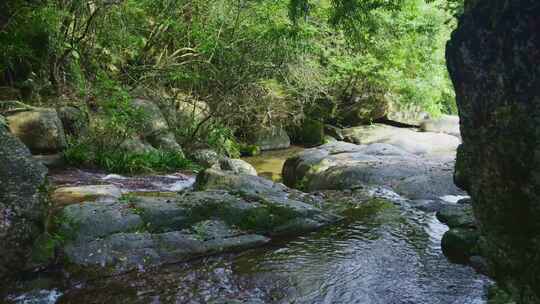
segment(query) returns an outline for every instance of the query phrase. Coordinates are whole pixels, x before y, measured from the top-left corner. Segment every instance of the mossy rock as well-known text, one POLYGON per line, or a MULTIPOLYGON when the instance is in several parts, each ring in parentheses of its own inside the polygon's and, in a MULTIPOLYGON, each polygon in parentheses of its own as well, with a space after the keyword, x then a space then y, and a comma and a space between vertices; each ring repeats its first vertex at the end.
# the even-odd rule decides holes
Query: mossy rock
POLYGON ((324 124, 318 120, 308 118, 304 120, 301 126, 295 129, 294 136, 294 142, 307 146, 315 146, 323 144, 325 140, 324 124))

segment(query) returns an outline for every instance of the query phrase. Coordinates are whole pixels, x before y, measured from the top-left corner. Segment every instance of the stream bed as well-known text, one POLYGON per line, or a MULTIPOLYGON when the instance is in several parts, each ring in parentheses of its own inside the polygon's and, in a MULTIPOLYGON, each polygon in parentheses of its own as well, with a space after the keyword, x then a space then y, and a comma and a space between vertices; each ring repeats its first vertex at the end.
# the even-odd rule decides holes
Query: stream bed
MULTIPOLYGON (((347 222, 299 237, 274 241, 266 246, 239 253, 216 256, 97 280, 83 281, 67 278, 60 270, 41 273, 27 280, 15 283, 5 299, 8 303, 79 303, 320 303, 443 304, 477 304, 486 303, 486 291, 491 282, 486 277, 476 273, 471 267, 449 263, 440 248, 440 241, 447 228, 436 219, 434 212, 425 212, 412 207, 410 202, 391 192, 383 192, 379 195, 391 203, 386 206, 359 214, 347 222)), ((263 173, 279 179, 276 165, 266 169, 256 168, 263 173)), ((280 162, 296 151, 281 151, 270 163, 280 162)), ((445 197, 446 202, 455 201, 454 197, 445 197)))

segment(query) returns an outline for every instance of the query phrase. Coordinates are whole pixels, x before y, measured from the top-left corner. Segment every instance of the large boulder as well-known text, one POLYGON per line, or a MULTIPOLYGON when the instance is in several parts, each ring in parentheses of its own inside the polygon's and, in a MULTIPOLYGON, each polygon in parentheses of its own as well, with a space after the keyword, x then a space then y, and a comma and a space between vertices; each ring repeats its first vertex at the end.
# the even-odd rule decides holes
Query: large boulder
POLYGON ((385 143, 397 147, 406 151, 417 155, 436 154, 454 154, 461 141, 457 137, 441 133, 425 132, 418 132, 412 129, 404 128, 399 128, 381 124, 371 124, 373 125, 362 126, 344 129, 343 133, 345 141, 353 143, 366 145, 374 143, 385 143))
POLYGON ((420 130, 427 132, 436 132, 443 133, 455 136, 460 138, 459 120, 459 116, 449 115, 443 115, 435 119, 426 119, 420 123, 420 130))
POLYGON ((460 117, 463 145, 458 156, 456 168, 460 168, 459 179, 467 188, 473 200, 474 212, 480 227, 483 250, 496 281, 510 292, 518 303, 540 303, 540 164, 540 20, 540 7, 537 0, 480 0, 468 2, 469 7, 460 19, 459 25, 447 47, 447 59, 449 71, 455 88, 460 117))
POLYGON ((339 113, 341 120, 345 125, 352 126, 367 124, 380 120, 388 120, 399 123, 406 124, 413 126, 418 126, 424 120, 429 119, 429 114, 421 106, 413 104, 405 104, 398 102, 390 95, 373 94, 375 95, 356 96, 352 97, 349 101, 340 106, 339 113))
POLYGON ((429 119, 430 115, 419 105, 407 103, 391 102, 389 105, 387 115, 386 113, 385 119, 392 121, 410 125, 419 126, 423 120, 429 119))
POLYGON ((65 201, 78 203, 65 206, 57 215, 56 221, 59 225, 54 233, 64 239, 59 249, 65 257, 68 271, 101 274, 114 274, 146 267, 189 260, 200 256, 254 247, 264 244, 274 235, 289 235, 316 229, 342 219, 332 213, 313 206, 309 200, 304 201, 302 194, 295 199, 286 187, 258 177, 219 170, 206 169, 198 180, 198 191, 156 196, 131 194, 118 197, 99 190, 101 186, 68 188, 52 195, 56 205, 62 205, 65 201))
POLYGON ((56 110, 44 108, 34 108, 32 109, 20 111, 6 117, 9 125, 10 131, 17 137, 35 154, 44 153, 54 153, 62 151, 66 146, 66 139, 62 123, 58 116, 56 110))
POLYGON ((132 101, 132 105, 144 113, 145 117, 144 131, 142 135, 145 141, 149 142, 154 148, 174 152, 182 152, 181 146, 177 142, 174 135, 169 128, 168 122, 163 115, 159 107, 154 102, 144 99, 136 99, 132 101))
POLYGON ((452 182, 452 169, 454 162, 454 153, 438 154, 434 155, 414 154, 402 148, 386 143, 373 143, 365 145, 358 145, 342 142, 333 142, 314 148, 305 150, 285 162, 283 169, 283 181, 288 186, 309 191, 320 190, 337 190, 361 188, 367 185, 385 186, 391 188, 396 192, 411 199, 437 199, 442 196, 464 194, 452 182))
POLYGON ((58 115, 63 125, 64 131, 67 135, 77 136, 81 136, 88 130, 89 120, 87 114, 79 108, 75 106, 62 106, 57 109, 58 115))
POLYGON ((219 161, 219 167, 221 170, 230 171, 236 174, 243 174, 257 176, 257 172, 256 170, 252 165, 245 161, 240 159, 236 159, 224 158, 219 161))
POLYGON ((274 127, 269 129, 262 129, 257 132, 252 137, 251 143, 257 146, 259 146, 262 151, 272 150, 285 149, 289 147, 291 142, 290 138, 285 130, 278 127, 274 127))
POLYGON ((0 126, 0 183, 0 244, 0 278, 14 274, 18 271, 25 269, 32 253, 32 248, 34 240, 43 230, 46 211, 46 168, 31 158, 30 151, 17 139, 10 134, 4 127, 0 126))

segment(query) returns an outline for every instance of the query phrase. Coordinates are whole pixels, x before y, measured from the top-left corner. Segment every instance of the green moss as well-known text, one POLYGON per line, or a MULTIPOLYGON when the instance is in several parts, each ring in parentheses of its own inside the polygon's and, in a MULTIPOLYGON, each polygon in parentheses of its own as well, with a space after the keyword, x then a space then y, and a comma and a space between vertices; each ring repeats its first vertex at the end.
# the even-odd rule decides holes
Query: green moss
POLYGON ((359 220, 369 218, 386 210, 395 208, 393 203, 385 199, 378 198, 374 198, 362 203, 348 201, 336 203, 338 209, 342 209, 338 213, 345 217, 349 219, 355 220, 359 220))
POLYGON ((489 287, 488 292, 488 304, 515 304, 510 295, 505 291, 496 285, 493 285, 489 287))

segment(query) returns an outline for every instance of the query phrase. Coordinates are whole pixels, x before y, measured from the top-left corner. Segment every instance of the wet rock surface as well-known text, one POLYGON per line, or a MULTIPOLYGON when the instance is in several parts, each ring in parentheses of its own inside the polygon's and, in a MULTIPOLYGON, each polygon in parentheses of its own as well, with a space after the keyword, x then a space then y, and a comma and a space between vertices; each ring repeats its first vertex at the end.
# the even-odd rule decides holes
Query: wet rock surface
POLYGON ((539 184, 538 171, 540 167, 539 148, 539 105, 540 69, 538 52, 540 48, 539 23, 540 8, 537 1, 527 0, 508 1, 475 1, 470 3, 447 47, 447 59, 449 70, 456 92, 463 142, 456 164, 456 176, 460 185, 468 190, 473 200, 474 212, 479 224, 486 257, 496 280, 504 288, 510 291, 518 303, 540 303, 540 225, 539 184))
POLYGON ((300 193, 291 194, 288 188, 260 177, 213 169, 207 169, 198 180, 197 189, 205 191, 188 191, 180 194, 168 193, 148 195, 134 193, 121 196, 121 191, 113 186, 90 186, 59 188, 52 196, 57 206, 67 205, 57 215, 60 225, 55 233, 66 240, 61 249, 68 265, 75 271, 108 274, 121 273, 130 270, 187 260, 204 255, 249 248, 267 243, 270 236, 283 235, 296 235, 303 232, 315 230, 340 220, 340 216, 320 209, 312 204, 316 199, 300 193))

